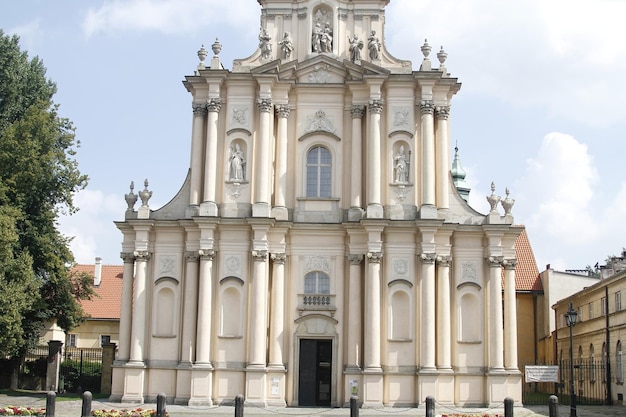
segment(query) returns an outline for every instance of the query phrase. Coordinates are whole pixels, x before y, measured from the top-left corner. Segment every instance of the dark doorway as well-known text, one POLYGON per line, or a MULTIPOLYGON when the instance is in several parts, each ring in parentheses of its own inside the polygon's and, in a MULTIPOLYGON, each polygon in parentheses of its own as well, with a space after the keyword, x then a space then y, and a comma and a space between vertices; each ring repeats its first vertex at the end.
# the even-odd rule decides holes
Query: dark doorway
POLYGON ((331 403, 331 380, 332 358, 332 341, 327 339, 300 339, 300 350, 298 402, 299 406, 309 406, 330 407, 331 403))

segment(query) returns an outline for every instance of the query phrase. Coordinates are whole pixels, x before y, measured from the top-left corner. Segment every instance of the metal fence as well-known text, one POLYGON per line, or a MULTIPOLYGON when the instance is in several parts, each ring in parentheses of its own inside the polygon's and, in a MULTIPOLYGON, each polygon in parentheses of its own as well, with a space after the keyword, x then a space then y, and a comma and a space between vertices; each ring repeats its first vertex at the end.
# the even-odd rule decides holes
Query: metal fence
POLYGON ((68 347, 64 349, 63 360, 60 368, 59 383, 59 389, 63 391, 81 393, 88 390, 94 393, 99 393, 101 386, 102 364, 102 348, 82 348, 68 347))
MULTIPOLYGON (((576 396, 576 403, 582 405, 600 405, 607 404, 607 377, 606 364, 599 360, 583 359, 573 360, 574 382, 574 392, 576 396)), ((547 404, 549 396, 554 394, 558 396, 560 404, 570 405, 570 401, 572 388, 571 381, 571 362, 568 360, 562 360, 555 365, 559 366, 559 383, 537 382, 526 382, 524 379, 523 390, 523 403, 527 405, 543 405, 547 404)))

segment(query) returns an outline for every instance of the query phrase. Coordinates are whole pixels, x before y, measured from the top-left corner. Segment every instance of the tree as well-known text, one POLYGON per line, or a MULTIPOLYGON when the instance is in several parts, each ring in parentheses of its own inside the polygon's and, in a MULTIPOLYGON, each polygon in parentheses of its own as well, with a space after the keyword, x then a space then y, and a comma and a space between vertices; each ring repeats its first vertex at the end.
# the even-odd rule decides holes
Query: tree
POLYGON ((76 140, 74 127, 69 119, 59 117, 58 106, 52 99, 57 86, 47 78, 43 62, 36 57, 29 61, 27 52, 20 50, 18 36, 6 36, 0 29, 0 329, 0 356, 18 357, 39 340, 39 333, 45 321, 55 319, 62 329, 69 331, 85 318, 78 300, 88 298, 93 294, 88 277, 70 273, 75 260, 69 248, 70 239, 62 235, 57 228, 58 215, 74 213, 77 209, 73 203, 73 195, 87 185, 87 176, 80 173, 75 156, 80 143, 76 140))

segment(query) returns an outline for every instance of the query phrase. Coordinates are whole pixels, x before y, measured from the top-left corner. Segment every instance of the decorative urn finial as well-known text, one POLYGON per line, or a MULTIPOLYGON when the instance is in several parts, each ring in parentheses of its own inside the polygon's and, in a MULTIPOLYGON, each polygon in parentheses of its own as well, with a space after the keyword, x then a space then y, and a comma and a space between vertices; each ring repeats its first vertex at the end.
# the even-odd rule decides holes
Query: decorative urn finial
POLYGON ((133 212, 134 210, 134 206, 137 201, 138 197, 136 193, 135 195, 133 191, 134 189, 134 181, 131 181, 130 186, 130 192, 127 194, 125 194, 125 199, 127 203, 127 212, 133 212))
POLYGON ((511 210, 515 202, 515 200, 509 197, 509 192, 508 186, 505 190, 506 195, 505 199, 501 201, 501 205, 503 206, 505 212, 505 216, 507 215, 511 215, 511 210))
POLYGON ((222 45, 217 37, 216 40, 212 45, 212 50, 215 56, 214 57, 214 58, 218 58, 219 53, 221 52, 222 46, 222 45))
POLYGON ((204 65, 205 60, 208 55, 208 51, 205 48, 203 43, 197 53, 200 62, 198 66, 199 69, 204 69, 205 67, 205 63, 204 65))
POLYGON ((149 180, 145 179, 144 184, 144 190, 143 190, 138 193, 140 198, 142 202, 142 207, 148 207, 148 202, 152 195, 152 191, 148 190, 148 181, 149 180))
POLYGON ((423 45, 421 48, 421 52, 423 53, 425 61, 426 60, 430 59, 428 57, 432 49, 432 48, 428 43, 427 39, 426 38, 423 45))
POLYGON ((491 209, 491 213, 497 213, 497 206, 501 199, 501 197, 497 195, 495 195, 495 185, 493 181, 491 184, 491 191, 492 191, 491 195, 486 197, 488 202, 489 202, 491 209))
POLYGON ((448 55, 443 48, 443 46, 441 46, 441 48, 439 52, 437 53, 437 57, 439 61, 441 66, 443 67, 447 58, 448 55))

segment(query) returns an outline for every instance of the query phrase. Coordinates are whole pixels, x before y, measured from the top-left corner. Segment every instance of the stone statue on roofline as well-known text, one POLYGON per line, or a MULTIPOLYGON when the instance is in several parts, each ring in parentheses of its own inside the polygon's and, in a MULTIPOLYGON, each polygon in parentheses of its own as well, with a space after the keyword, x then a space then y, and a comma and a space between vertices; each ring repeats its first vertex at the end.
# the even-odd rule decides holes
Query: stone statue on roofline
POLYGON ((270 58, 272 50, 272 46, 270 42, 271 38, 265 29, 261 27, 261 32, 259 35, 259 47, 261 51, 261 56, 264 60, 270 58))

